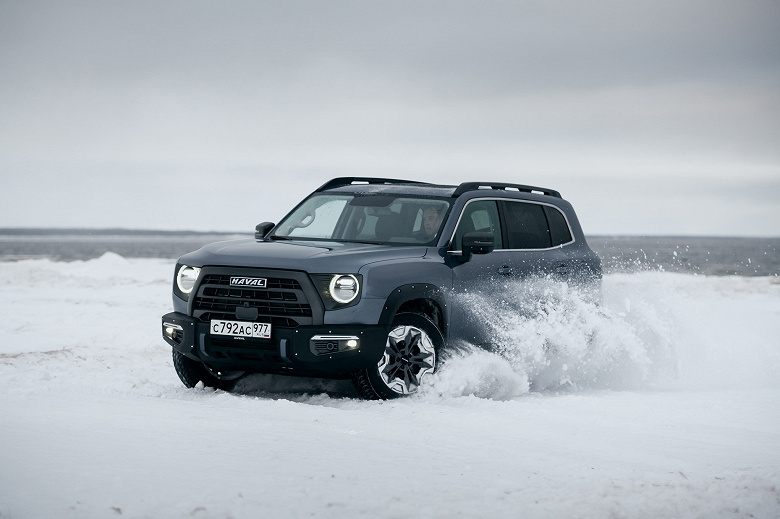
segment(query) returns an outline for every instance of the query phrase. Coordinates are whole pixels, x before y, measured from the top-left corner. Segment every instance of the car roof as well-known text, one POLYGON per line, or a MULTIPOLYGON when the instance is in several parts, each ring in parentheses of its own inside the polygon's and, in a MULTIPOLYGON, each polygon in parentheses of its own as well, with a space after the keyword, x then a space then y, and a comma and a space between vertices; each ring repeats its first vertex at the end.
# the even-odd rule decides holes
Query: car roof
POLYGON ((408 195, 446 197, 457 198, 466 193, 477 191, 496 190, 500 191, 532 193, 561 198, 560 193, 551 189, 519 184, 488 182, 465 182, 457 186, 433 184, 406 180, 368 177, 339 177, 331 180, 315 191, 344 192, 352 193, 408 195))

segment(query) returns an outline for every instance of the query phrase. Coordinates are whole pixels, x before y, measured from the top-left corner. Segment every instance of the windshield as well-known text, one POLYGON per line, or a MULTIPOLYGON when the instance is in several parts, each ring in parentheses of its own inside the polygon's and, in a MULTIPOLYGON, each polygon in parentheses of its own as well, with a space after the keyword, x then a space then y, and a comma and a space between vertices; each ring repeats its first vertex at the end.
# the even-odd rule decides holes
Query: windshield
POLYGON ((393 196, 381 195, 316 194, 306 200, 280 223, 271 238, 281 239, 288 238, 388 244, 435 244, 450 206, 449 199, 393 196))

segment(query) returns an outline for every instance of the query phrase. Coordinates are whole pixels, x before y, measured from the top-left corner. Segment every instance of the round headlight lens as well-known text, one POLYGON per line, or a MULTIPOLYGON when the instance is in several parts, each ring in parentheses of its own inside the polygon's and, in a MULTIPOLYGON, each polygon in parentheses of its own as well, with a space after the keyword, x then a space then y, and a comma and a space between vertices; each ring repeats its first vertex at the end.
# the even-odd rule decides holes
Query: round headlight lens
POLYGON ((201 268, 187 266, 185 265, 179 269, 176 280, 177 284, 180 291, 185 294, 190 294, 193 289, 201 268))
POLYGON ((337 302, 343 304, 349 303, 355 299, 359 292, 359 284, 357 278, 352 275, 335 275, 331 280, 329 287, 329 291, 332 298, 337 302))

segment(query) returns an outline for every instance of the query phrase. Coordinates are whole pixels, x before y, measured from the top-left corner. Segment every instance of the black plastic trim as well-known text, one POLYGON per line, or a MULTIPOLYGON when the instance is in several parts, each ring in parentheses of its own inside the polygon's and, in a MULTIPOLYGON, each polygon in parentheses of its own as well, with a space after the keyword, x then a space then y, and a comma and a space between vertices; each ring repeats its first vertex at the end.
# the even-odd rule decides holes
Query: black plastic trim
POLYGON ((304 326, 294 329, 274 329, 270 340, 235 340, 210 336, 208 325, 183 314, 174 312, 165 315, 162 322, 174 323, 183 328, 183 336, 181 342, 170 340, 163 331, 163 337, 177 351, 192 359, 206 364, 214 369, 230 371, 236 370, 259 373, 273 373, 306 376, 322 376, 330 378, 346 378, 353 372, 376 364, 384 351, 384 346, 388 331, 387 327, 379 325, 330 325, 304 326), (346 335, 358 337, 361 345, 356 349, 330 354, 319 354, 311 351, 311 338, 318 335, 346 335))
MULTIPOLYGON (((412 301, 431 301, 435 303, 441 315, 435 316, 431 316, 434 323, 439 327, 442 334, 446 339, 448 336, 448 329, 449 313, 444 293, 436 285, 424 283, 414 283, 397 287, 387 298, 382 312, 380 316, 379 324, 388 328, 396 314, 403 305, 412 301)), ((426 313, 423 309, 419 309, 421 313, 426 313)))

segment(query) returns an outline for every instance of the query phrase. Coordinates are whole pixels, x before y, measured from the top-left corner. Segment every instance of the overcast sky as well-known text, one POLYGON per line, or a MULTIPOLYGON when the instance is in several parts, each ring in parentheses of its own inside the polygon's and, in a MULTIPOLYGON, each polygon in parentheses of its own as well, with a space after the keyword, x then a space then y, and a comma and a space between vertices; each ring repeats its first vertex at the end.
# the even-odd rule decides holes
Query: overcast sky
POLYGON ((454 184, 470 180, 525 183, 557 189, 576 207, 586 234, 721 235, 780 236, 780 1, 752 1, 398 1, 60 1, 0 0, 0 227, 85 227, 249 231, 262 220, 277 221, 301 198, 333 176, 381 176, 454 184))

